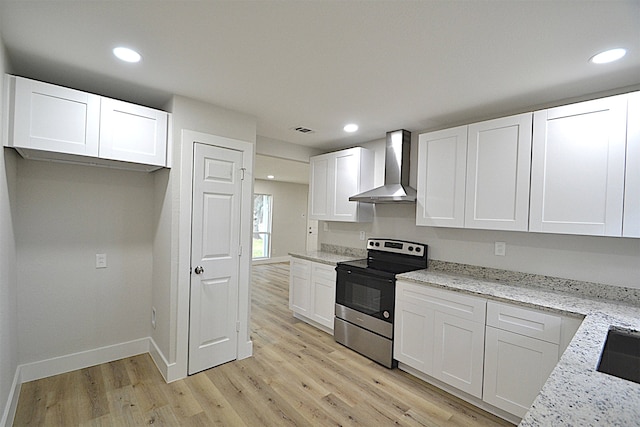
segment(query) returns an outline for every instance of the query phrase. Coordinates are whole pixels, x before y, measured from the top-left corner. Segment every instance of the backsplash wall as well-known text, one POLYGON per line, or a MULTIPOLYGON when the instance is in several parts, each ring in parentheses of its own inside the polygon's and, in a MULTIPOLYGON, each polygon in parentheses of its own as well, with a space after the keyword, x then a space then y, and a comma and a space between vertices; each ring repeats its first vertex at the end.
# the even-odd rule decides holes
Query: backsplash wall
POLYGON ((359 231, 364 231, 367 237, 395 238, 429 244, 429 258, 439 260, 571 279, 640 289, 640 239, 616 238, 483 230, 415 226, 415 204, 375 204, 375 216, 373 222, 360 224, 331 222, 321 222, 319 228, 319 242, 357 248, 365 248, 365 242, 359 239, 359 231), (506 242, 506 256, 494 256, 494 245, 495 241, 506 242))

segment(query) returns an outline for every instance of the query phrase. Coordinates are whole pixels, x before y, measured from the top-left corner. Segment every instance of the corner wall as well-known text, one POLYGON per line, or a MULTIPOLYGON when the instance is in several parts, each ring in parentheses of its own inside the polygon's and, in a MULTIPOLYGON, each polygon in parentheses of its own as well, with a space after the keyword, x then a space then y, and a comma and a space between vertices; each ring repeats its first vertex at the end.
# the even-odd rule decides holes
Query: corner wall
POLYGON ((182 157, 182 131, 189 130, 245 141, 255 144, 257 123, 254 117, 210 104, 175 95, 167 109, 173 114, 172 123, 173 129, 171 133, 173 141, 172 156, 172 167, 167 176, 156 173, 155 205, 160 211, 155 212, 158 226, 154 239, 154 268, 163 264, 160 270, 162 274, 154 274, 151 299, 157 311, 156 329, 150 333, 157 347, 158 355, 152 355, 158 364, 157 357, 161 357, 165 366, 159 366, 168 382, 186 376, 187 362, 189 295, 188 254, 178 248, 188 248, 190 244, 190 235, 186 230, 181 232, 181 213, 183 198, 190 198, 191 194, 181 194, 185 182, 190 182, 192 176, 186 176, 181 172, 182 157))
MULTIPOLYGON (((16 153, 11 149, 0 147, 0 426, 11 424, 18 396, 13 394, 19 392, 19 379, 16 378, 18 365, 17 280, 16 257, 16 247, 14 229, 14 218, 16 170, 16 153)), ((4 81, 4 72, 9 72, 3 43, 0 38, 0 76, 4 81)), ((4 83, 0 87, 0 117, 4 116, 4 83)), ((6 131, 4 122, 0 119, 0 136, 6 131)))

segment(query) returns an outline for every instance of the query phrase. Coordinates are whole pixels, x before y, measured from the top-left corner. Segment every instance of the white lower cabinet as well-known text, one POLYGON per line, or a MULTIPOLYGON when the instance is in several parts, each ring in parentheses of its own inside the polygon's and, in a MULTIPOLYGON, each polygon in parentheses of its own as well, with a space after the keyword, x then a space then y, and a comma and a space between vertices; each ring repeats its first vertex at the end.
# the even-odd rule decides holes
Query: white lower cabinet
POLYGON ((520 417, 524 416, 555 366, 559 360, 563 321, 561 316, 537 310, 491 301, 487 303, 487 321, 485 351, 483 401, 520 417))
POLYGON ((290 275, 289 308, 303 320, 307 320, 315 326, 320 326, 332 332, 335 312, 335 285, 336 277, 335 266, 314 262, 307 260, 290 257, 290 275))
POLYGON ((524 416, 555 366, 558 360, 558 345, 488 326, 486 330, 484 377, 483 400, 495 406, 520 417, 524 416))
POLYGON ((513 422, 525 415, 582 322, 582 319, 558 315, 540 310, 494 301, 453 291, 398 280, 396 286, 394 357, 403 368, 419 376, 426 374, 425 380, 435 379, 434 383, 439 386, 445 384, 455 389, 446 390, 455 394, 455 390, 465 392, 457 395, 474 404, 489 410, 513 422))
POLYGON ((394 359, 478 398, 482 398, 482 389, 484 342, 484 326, 486 299, 476 297, 401 281, 397 281, 396 288, 394 359))

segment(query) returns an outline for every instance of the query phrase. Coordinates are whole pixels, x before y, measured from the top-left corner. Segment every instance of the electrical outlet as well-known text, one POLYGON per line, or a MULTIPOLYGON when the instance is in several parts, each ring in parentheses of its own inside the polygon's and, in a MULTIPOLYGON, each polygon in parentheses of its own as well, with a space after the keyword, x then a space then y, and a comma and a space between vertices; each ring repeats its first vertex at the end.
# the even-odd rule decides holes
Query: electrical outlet
POLYGON ((151 319, 151 323, 154 330, 156 327, 156 308, 154 307, 152 307, 151 319))
POLYGON ((329 231, 328 225, 325 221, 323 224, 323 231, 327 232, 328 231, 329 231))
POLYGON ((494 251, 494 255, 499 256, 505 256, 506 252, 506 243, 504 242, 495 242, 494 251))
POLYGON ((360 240, 363 241, 365 240, 366 236, 364 231, 360 231, 359 236, 360 240))
POLYGON ((96 254, 96 262, 95 266, 97 269, 100 268, 107 268, 107 255, 105 254, 96 254))

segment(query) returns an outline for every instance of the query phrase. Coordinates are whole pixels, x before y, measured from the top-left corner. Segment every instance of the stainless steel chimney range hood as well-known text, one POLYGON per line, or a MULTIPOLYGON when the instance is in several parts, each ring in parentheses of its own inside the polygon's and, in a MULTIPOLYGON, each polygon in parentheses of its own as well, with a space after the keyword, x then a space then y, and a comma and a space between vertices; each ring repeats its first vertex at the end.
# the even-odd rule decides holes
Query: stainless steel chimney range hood
POLYGON ((417 197, 417 193, 415 189, 409 186, 409 161, 410 155, 411 133, 405 130, 397 130, 387 133, 386 138, 385 173, 384 185, 373 189, 350 197, 348 200, 369 203, 415 203, 417 197))

